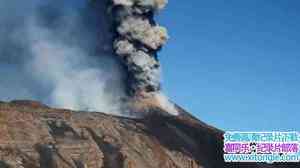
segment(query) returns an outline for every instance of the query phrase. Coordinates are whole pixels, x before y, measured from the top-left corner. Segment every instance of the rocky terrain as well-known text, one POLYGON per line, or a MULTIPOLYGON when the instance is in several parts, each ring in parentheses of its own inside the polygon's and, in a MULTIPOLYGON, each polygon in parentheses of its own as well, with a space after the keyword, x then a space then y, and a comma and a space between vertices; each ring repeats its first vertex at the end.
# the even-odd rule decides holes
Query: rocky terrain
POLYGON ((6 81, 1 93, 1 100, 7 100, 13 97, 21 97, 22 92, 31 94, 24 99, 36 99, 44 102, 44 95, 51 95, 52 104, 65 108, 95 110, 118 106, 121 111, 117 114, 131 116, 135 118, 120 117, 97 112, 74 111, 63 109, 55 109, 34 101, 22 101, 0 102, 0 168, 276 168, 300 168, 300 164, 291 164, 273 165, 249 163, 223 163, 223 132, 200 121, 179 107, 172 104, 164 95, 161 90, 159 52, 169 38, 167 29, 155 22, 154 16, 167 5, 167 0, 90 0, 82 10, 78 11, 76 3, 63 4, 49 0, 49 4, 40 7, 38 1, 27 1, 23 4, 16 0, 3 5, 7 16, 0 16, 3 25, 7 22, 7 28, 0 32, 1 37, 6 45, 0 49, 0 67, 8 67, 9 73, 1 82, 6 81), (105 57, 111 65, 89 64, 95 60, 96 55, 100 64, 103 60, 99 57, 105 57), (109 80, 102 78, 102 67, 104 72, 109 72, 109 80), (67 6, 72 10, 76 9, 76 15, 68 13, 67 6), (17 70, 21 67, 33 68, 17 70), (23 35, 15 40, 17 34, 23 35), (109 97, 113 99, 104 103, 109 97), (118 86, 122 83, 127 86, 118 86), (29 59, 32 63, 27 65, 29 59), (32 7, 22 8, 27 5, 32 7), (24 71, 29 73, 19 74, 24 71), (25 22, 29 24, 19 24, 25 22))
POLYGON ((178 107, 179 116, 171 116, 160 109, 153 108, 148 115, 140 119, 132 119, 113 116, 102 113, 82 112, 74 112, 67 110, 50 108, 37 102, 27 101, 15 101, 8 103, 0 102, 0 167, 3 168, 228 168, 237 168, 241 167, 250 168, 262 167, 299 168, 300 164, 281 165, 275 166, 271 165, 243 164, 224 164, 222 157, 222 131, 212 127, 196 119, 178 107))

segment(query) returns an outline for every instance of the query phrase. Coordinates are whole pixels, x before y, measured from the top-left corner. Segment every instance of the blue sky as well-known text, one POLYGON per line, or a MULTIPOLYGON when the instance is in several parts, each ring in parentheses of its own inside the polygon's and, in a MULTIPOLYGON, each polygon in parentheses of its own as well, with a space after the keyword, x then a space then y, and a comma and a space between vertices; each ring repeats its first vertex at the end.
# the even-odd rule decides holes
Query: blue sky
POLYGON ((192 113, 200 119, 224 130, 267 131, 280 130, 284 131, 293 130, 300 130, 299 120, 300 116, 300 9, 300 2, 296 0, 262 0, 252 0, 242 1, 238 0, 180 1, 171 0, 167 8, 157 18, 160 24, 168 27, 171 38, 168 43, 159 54, 163 68, 163 87, 171 99, 192 113))

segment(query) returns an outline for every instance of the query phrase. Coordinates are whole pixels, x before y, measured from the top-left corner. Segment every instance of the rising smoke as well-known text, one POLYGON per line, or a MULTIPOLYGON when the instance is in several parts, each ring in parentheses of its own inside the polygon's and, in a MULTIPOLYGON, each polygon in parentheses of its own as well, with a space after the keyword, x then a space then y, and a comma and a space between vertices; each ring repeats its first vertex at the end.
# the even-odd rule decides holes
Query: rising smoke
POLYGON ((127 69, 127 71, 130 95, 139 102, 138 107, 143 102, 142 104, 152 105, 157 106, 172 114, 177 114, 177 110, 164 94, 161 93, 160 72, 160 65, 157 57, 157 53, 166 42, 168 38, 167 30, 154 22, 153 16, 156 12, 164 8, 167 3, 167 0, 112 0, 112 10, 114 14, 114 20, 116 25, 117 37, 114 42, 114 47, 115 51, 127 69))
POLYGON ((143 96, 145 97, 152 96, 147 93, 154 93, 160 91, 160 65, 156 57, 156 53, 166 42, 168 37, 166 29, 155 24, 153 20, 153 13, 166 5, 166 0, 113 0, 115 8, 116 17, 114 17, 117 25, 117 32, 119 36, 115 41, 114 48, 125 64, 131 77, 130 86, 133 95, 138 97, 143 96))
POLYGON ((128 104, 124 103, 125 100, 134 99, 154 98, 165 110, 175 113, 175 108, 161 92, 160 81, 160 66, 156 53, 165 43, 168 37, 165 29, 156 24, 153 20, 153 14, 165 6, 167 0, 97 0, 93 1, 81 0, 66 1, 52 0, 30 0, 26 1, 10 0, 0 0, 0 73, 4 75, 0 81, 0 100, 25 99, 38 100, 55 107, 104 112, 124 115, 124 108, 128 108, 128 104))

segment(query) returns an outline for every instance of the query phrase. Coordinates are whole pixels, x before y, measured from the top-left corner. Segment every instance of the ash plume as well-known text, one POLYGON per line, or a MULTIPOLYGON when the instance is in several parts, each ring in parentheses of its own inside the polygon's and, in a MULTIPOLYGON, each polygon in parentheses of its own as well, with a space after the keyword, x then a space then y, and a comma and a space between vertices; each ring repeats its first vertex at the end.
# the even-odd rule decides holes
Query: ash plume
POLYGON ((82 0, 67 1, 51 0, 31 0, 22 2, 15 0, 1 0, 0 5, 0 72, 6 76, 0 80, 0 100, 25 99, 37 100, 54 107, 103 112, 119 115, 127 115, 137 107, 143 108, 149 106, 157 106, 173 114, 177 113, 175 107, 161 91, 160 72, 161 71, 157 53, 168 40, 167 30, 156 23, 152 17, 167 4, 167 0, 96 0, 92 1, 82 0))
POLYGON ((118 36, 114 43, 114 48, 116 52, 121 58, 126 66, 130 76, 130 84, 131 94, 135 96, 147 96, 147 93, 160 91, 160 65, 156 56, 157 51, 166 43, 168 37, 166 29, 156 24, 153 20, 153 12, 163 7, 166 3, 166 1, 160 1, 150 0, 146 1, 138 0, 113 0, 114 9, 113 10, 115 14, 114 18, 117 26, 117 32, 118 36))
POLYGON ((117 26, 116 30, 117 36, 114 42, 114 48, 116 53, 122 61, 127 70, 129 94, 138 101, 148 104, 158 104, 153 106, 158 106, 173 114, 178 114, 173 104, 161 93, 160 68, 160 64, 157 57, 157 53, 167 41, 168 37, 167 30, 163 27, 160 26, 154 21, 153 16, 156 12, 164 8, 167 3, 167 0, 112 0, 112 10, 114 21, 117 26))

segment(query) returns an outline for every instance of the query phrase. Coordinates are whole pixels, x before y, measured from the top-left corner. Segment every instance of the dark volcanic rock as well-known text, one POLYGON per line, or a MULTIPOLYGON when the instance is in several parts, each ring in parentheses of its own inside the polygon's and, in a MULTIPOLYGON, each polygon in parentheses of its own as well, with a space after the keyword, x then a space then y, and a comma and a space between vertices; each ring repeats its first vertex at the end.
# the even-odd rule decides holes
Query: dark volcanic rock
MULTIPOLYGON (((243 167, 245 168, 274 167, 278 166, 262 164, 261 165, 253 164, 225 164, 222 158, 222 136, 223 132, 208 125, 194 118, 190 115, 179 108, 182 114, 176 117, 167 115, 161 111, 153 109, 153 113, 150 114, 143 119, 132 119, 112 116, 100 113, 79 112, 57 109, 53 109, 32 101, 16 101, 9 103, 0 103, 0 168, 115 168, 228 168, 236 168, 243 167)), ((279 168, 287 168, 300 167, 300 164, 287 165, 278 165, 279 168)))

